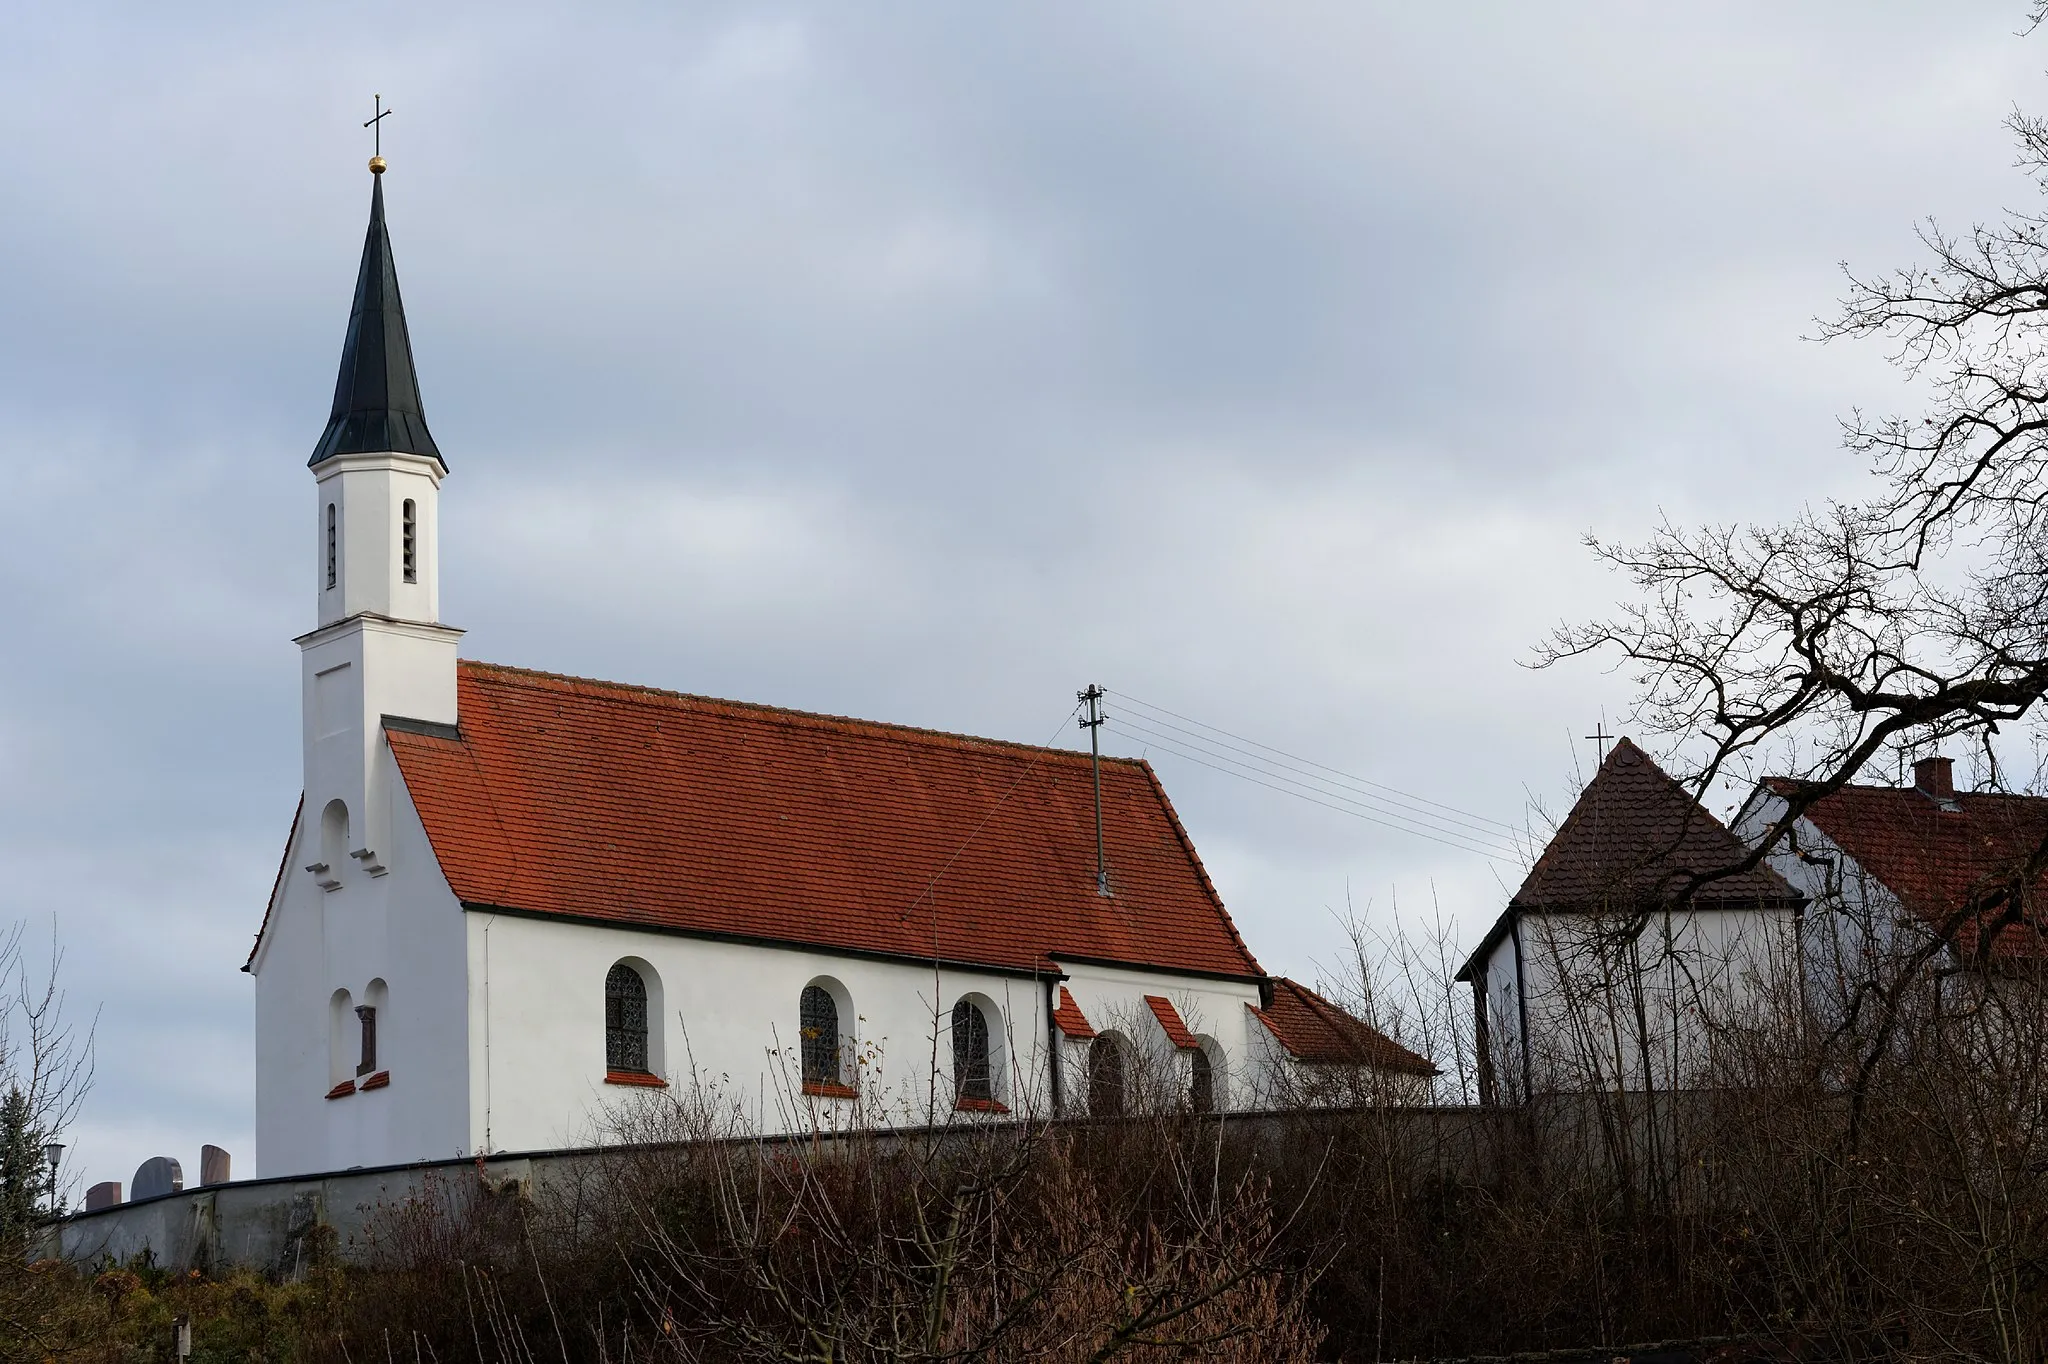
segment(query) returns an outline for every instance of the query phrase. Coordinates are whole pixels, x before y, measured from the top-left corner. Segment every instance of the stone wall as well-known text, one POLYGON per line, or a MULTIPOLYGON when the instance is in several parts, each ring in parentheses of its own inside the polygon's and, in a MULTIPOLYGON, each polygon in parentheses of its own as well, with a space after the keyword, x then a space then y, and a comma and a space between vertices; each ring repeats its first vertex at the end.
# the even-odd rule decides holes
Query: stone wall
MULTIPOLYGON (((430 1196, 482 1190, 543 1198, 551 1188, 569 1196, 585 1188, 598 1165, 617 1151, 589 1148, 443 1161, 217 1184, 71 1215, 43 1227, 35 1254, 85 1265, 147 1261, 162 1268, 216 1270, 242 1266, 285 1277, 296 1277, 312 1252, 307 1238, 317 1227, 331 1228, 339 1257, 352 1262, 365 1258, 377 1212, 430 1196)), ((1411 1177, 1489 1177, 1529 1133, 1528 1110, 1439 1107, 1225 1115, 1221 1126, 1232 1141, 1271 1142, 1295 1153, 1344 1134, 1379 1141, 1411 1177)), ((941 1140, 988 1132, 990 1126, 740 1139, 774 1146, 840 1140, 941 1140)), ((1058 1126, 1148 1121, 1148 1118, 1071 1120, 1058 1126)))

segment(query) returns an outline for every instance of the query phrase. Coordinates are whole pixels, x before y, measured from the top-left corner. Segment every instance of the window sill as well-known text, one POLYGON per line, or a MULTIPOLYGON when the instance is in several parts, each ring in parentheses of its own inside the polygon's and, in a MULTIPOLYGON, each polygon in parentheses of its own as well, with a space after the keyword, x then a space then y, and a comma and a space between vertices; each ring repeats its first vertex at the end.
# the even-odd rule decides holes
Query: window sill
POLYGON ((325 1096, 329 1101, 349 1096, 355 1093, 357 1088, 355 1081, 351 1080, 344 1080, 330 1089, 325 1096))
POLYGON ((858 1097, 858 1089, 854 1086, 834 1081, 821 1081, 805 1080, 802 1085, 802 1093, 807 1096, 843 1099, 854 1099, 858 1097))
POLYGON ((388 1070, 380 1070, 363 1079, 358 1086, 361 1091, 370 1091, 387 1087, 390 1083, 390 1076, 388 1070))
POLYGON ((659 1077, 645 1072, 608 1071, 605 1077, 605 1084, 616 1085, 661 1088, 668 1088, 667 1082, 659 1077))
POLYGON ((1010 1110, 1001 1102, 992 1098, 977 1098, 957 1095, 954 1104, 954 1111, 968 1113, 1008 1114, 1010 1110))

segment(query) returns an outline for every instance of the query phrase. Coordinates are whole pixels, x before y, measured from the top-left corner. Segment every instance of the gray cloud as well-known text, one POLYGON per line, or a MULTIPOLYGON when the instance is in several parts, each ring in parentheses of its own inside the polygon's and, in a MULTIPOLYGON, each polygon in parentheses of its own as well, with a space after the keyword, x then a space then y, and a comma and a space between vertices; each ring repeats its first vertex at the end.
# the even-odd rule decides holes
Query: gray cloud
MULTIPOLYGON (((1584 529, 1629 536, 1656 517, 1771 516, 1855 483, 1834 414, 1903 400, 1877 355, 1797 340, 1837 291, 1834 263, 1910 260, 1915 217, 1980 218, 2026 193, 1995 125, 2013 103, 2036 103, 2038 56, 2005 2, 1942 7, 1518 7, 1140 5, 990 14, 924 6, 190 8, 71 7, 18 17, 0 59, 10 174, 0 188, 0 578, 11 643, 0 677, 0 912, 59 918, 74 1001, 103 1005, 101 1082, 78 1138, 82 1173, 122 1179, 147 1153, 250 1144, 247 950, 297 790, 296 635, 310 620, 306 456, 325 414, 366 207, 361 106, 375 89, 400 111, 389 126, 391 223, 432 427, 449 456, 445 609, 476 657, 1040 741, 1090 679, 1389 783, 1505 820, 1566 795, 1576 737, 1625 706, 1626 684, 1594 667, 1532 675, 1517 664, 1551 619, 1599 610, 1617 589, 1575 546, 1584 529)), ((1327 906, 1442 903, 1473 936, 1498 909, 1499 877, 1478 860, 1156 756, 1161 773, 1268 967, 1311 975, 1339 946, 1327 906)))

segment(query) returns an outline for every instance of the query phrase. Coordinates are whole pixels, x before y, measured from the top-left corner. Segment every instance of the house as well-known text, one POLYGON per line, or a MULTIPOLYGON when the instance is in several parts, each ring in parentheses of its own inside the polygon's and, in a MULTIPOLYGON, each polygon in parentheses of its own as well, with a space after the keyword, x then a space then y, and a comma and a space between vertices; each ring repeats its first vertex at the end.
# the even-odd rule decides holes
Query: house
MULTIPOLYGON (((1938 978, 1965 966, 2000 966, 2048 954, 2039 907, 2048 897, 2048 883, 2022 870, 2048 840, 2048 797, 1954 790, 1952 759, 1933 755, 1914 764, 1911 786, 1846 785, 1813 799, 1769 854, 1768 864, 1810 901, 1802 948, 1807 1000, 1819 1018, 1840 1021, 1860 983, 1879 980, 1914 955, 1925 955, 1938 978)), ((1733 828, 1753 848, 1785 818, 1791 801, 1813 789, 1793 779, 1768 778, 1757 786, 1736 817, 1733 828)))
MULTIPOLYGON (((382 161, 375 162, 371 214, 330 417, 309 462, 316 493, 309 525, 317 626, 301 637, 304 792, 246 969, 254 979, 258 1174, 279 1175, 586 1143, 635 1098, 704 1093, 760 1130, 1122 1111, 1142 1101, 1216 1110, 1250 1106, 1273 1088, 1261 1068, 1381 1055, 1368 1029, 1266 974, 1239 934, 1150 765, 1069 752, 461 660, 460 632, 440 619, 438 500, 451 467, 426 425, 384 214, 382 161), (1097 882, 1098 818, 1107 874, 1097 882)), ((1385 1043, 1403 1075, 1427 1063, 1385 1043)))
POLYGON ((1249 1069, 1271 1089, 1263 1098, 1271 1107, 1305 1104, 1350 1106, 1375 1103, 1426 1104, 1433 1098, 1433 1082, 1440 1072, 1432 1062, 1365 1023, 1306 986, 1285 977, 1275 978, 1269 1003, 1262 1007, 1246 1005, 1261 1026, 1252 1039, 1256 1063, 1249 1069))
POLYGON ((1768 866, 1696 883, 1697 877, 1742 863, 1749 850, 1636 745, 1624 737, 1615 744, 1503 911, 1456 976, 1473 988, 1482 1102, 1504 1102, 1556 1090, 1669 1088, 1704 1083, 1717 1037, 1761 1008, 1776 1007, 1776 990, 1796 972, 1798 928, 1805 898, 1768 866))

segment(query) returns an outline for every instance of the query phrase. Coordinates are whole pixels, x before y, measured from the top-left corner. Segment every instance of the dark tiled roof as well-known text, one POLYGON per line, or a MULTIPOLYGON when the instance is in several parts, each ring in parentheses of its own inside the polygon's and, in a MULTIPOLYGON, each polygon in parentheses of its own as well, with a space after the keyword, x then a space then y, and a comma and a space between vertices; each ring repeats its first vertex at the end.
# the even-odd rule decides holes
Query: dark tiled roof
POLYGON ((1058 991, 1058 1001, 1053 1013, 1053 1020, 1066 1037, 1076 1040, 1089 1040, 1098 1035, 1074 1000, 1067 987, 1061 986, 1058 991))
POLYGON ((1198 1050, 1201 1045, 1188 1029, 1170 1000, 1164 996, 1148 995, 1143 999, 1173 1046, 1181 1050, 1198 1050))
POLYGON ((394 451, 429 456, 447 467, 425 423, 396 271, 384 218, 381 174, 374 175, 371 213, 329 421, 308 464, 316 465, 338 455, 394 451))
MULTIPOLYGON (((1808 820, 1896 896, 1907 910, 1937 927, 1948 928, 1977 889, 2007 877, 2048 837, 2048 798, 1989 792, 1953 794, 1951 810, 1918 789, 1851 785, 1823 797, 1807 810, 1808 820)), ((2044 950, 2044 914, 2035 907, 2048 903, 2048 878, 2038 878, 2023 893, 2017 922, 2003 922, 2009 915, 2000 914, 1995 947, 2000 954, 2041 954, 2044 950)), ((1975 923, 1954 924, 1959 949, 1973 951, 1979 929, 1975 923)), ((1777 795, 1790 796, 1803 788, 1799 782, 1773 777, 1762 784, 1777 795)))
POLYGON ((387 737, 448 882, 464 903, 654 928, 1036 972, 1057 970, 1054 954, 1243 978, 1263 975, 1229 918, 1148 764, 1103 760, 1104 824, 1114 897, 1095 890, 1093 802, 1087 755, 464 662, 458 670, 460 734, 425 734, 388 726, 387 737))
MULTIPOLYGON (((1586 910, 1660 903, 1681 889, 1688 876, 1741 862, 1750 851, 1641 749, 1625 738, 1618 740, 1509 903, 1511 910, 1586 910)), ((1695 895, 1700 904, 1795 904, 1801 897, 1768 867, 1761 867, 1704 884, 1695 895)))
POLYGON ((1384 1035, 1301 984, 1285 977, 1274 980, 1272 1005, 1265 1008, 1246 1006, 1296 1060, 1307 1063, 1361 1066, 1387 1071, 1433 1077, 1439 1071, 1430 1061, 1384 1035))

